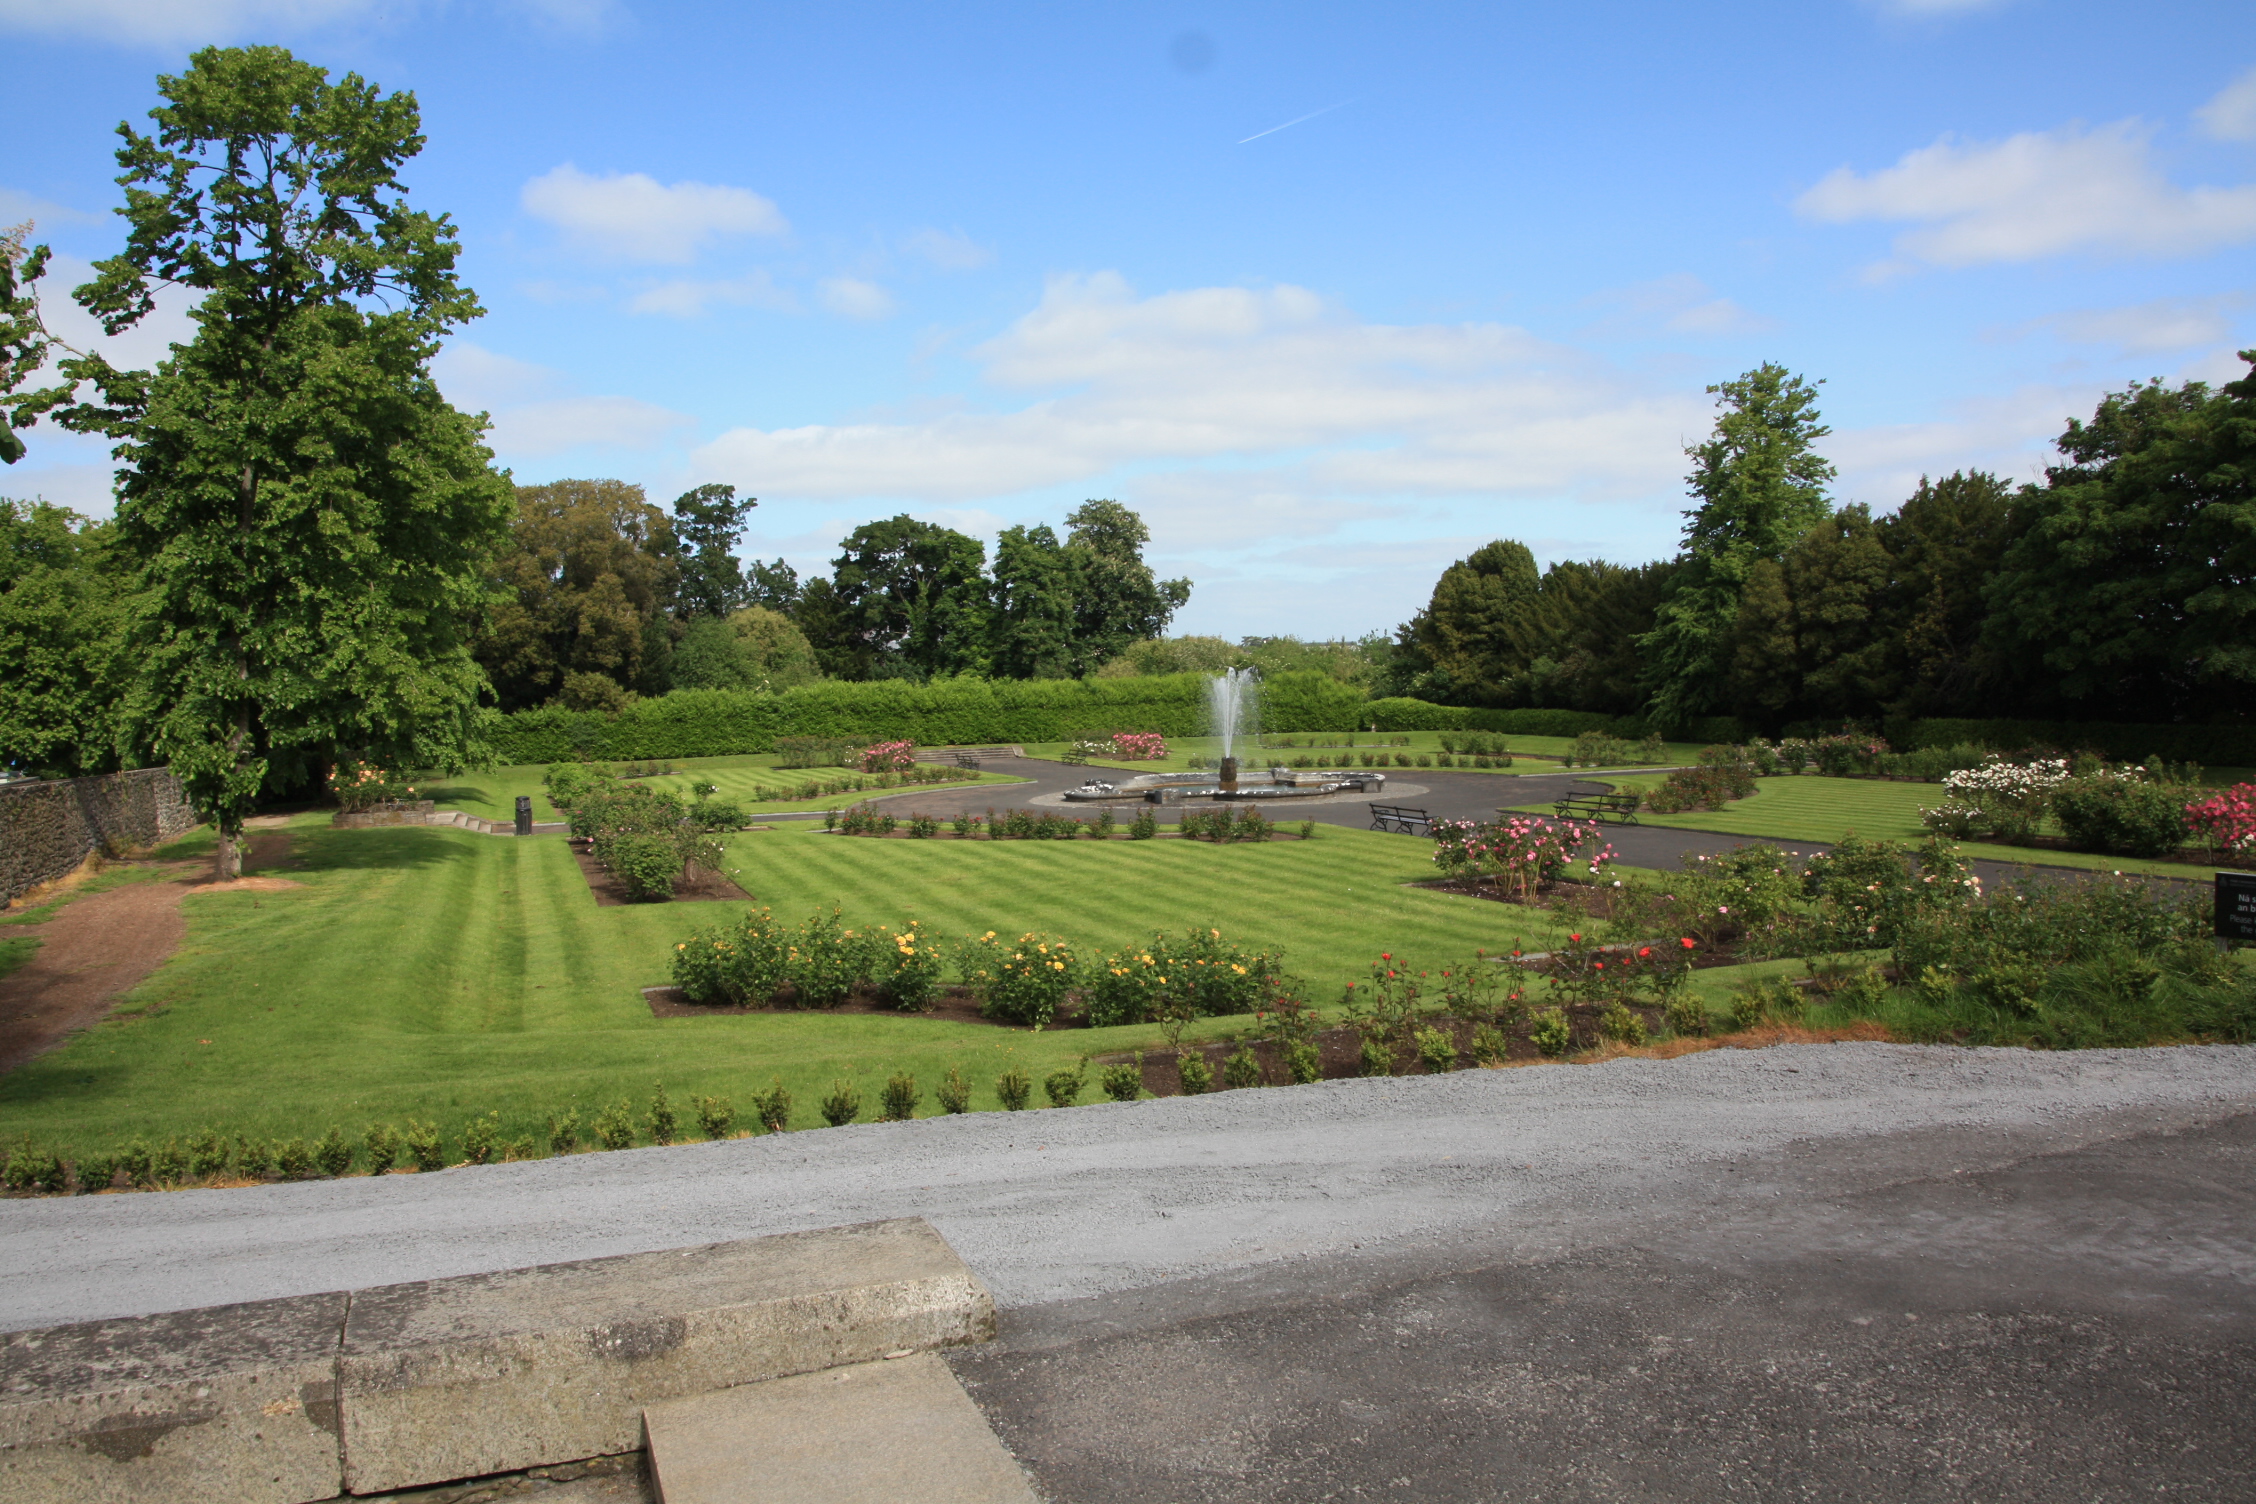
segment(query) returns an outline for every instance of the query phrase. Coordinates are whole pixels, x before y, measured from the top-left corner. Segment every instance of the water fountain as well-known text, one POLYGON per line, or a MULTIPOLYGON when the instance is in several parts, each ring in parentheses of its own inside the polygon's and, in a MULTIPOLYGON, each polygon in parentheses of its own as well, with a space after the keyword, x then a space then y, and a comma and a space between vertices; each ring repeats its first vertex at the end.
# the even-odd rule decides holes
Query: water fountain
POLYGON ((1213 734, 1219 739, 1222 753, 1217 776, 1203 773, 1153 773, 1137 775, 1117 785, 1092 780, 1079 789, 1064 791, 1063 800, 1076 803, 1127 800, 1172 803, 1190 799, 1225 801, 1263 801, 1315 797, 1352 791, 1384 793, 1385 773, 1340 769, 1316 773, 1271 768, 1268 784, 1254 785, 1241 778, 1239 741, 1258 732, 1260 679, 1253 669, 1232 669, 1214 677, 1208 684, 1208 707, 1213 734))

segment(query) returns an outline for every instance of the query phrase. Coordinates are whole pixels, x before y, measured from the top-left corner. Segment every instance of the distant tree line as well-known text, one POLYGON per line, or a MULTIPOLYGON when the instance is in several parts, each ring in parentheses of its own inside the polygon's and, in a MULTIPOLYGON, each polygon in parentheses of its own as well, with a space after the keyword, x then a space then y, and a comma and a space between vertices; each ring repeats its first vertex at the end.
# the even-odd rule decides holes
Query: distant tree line
POLYGON ((2016 486, 1977 470, 1927 480, 1891 515, 1828 500, 1814 385, 1769 364, 1720 386, 1716 433, 1695 447, 1683 547, 1673 559, 1634 566, 1566 560, 1541 571, 1523 543, 1494 541, 1444 570, 1426 607, 1398 630, 1387 688, 1445 704, 1645 713, 1667 726, 1724 713, 1769 730, 1903 715, 2240 723, 2256 714, 2256 375, 2224 385, 2144 383, 2105 397, 2088 423, 2071 419, 2043 483, 2016 486))
POLYGON ((1010 527, 1001 534, 991 564, 981 539, 903 515, 865 524, 843 539, 829 575, 802 581, 784 560, 743 565, 734 554, 754 502, 725 485, 699 486, 663 510, 625 481, 593 480, 520 487, 511 538, 495 565, 496 603, 475 650, 505 711, 556 702, 574 709, 615 709, 629 698, 677 689, 788 688, 817 678, 922 680, 964 674, 1011 679, 1085 678, 1138 642, 1159 637, 1191 592, 1189 580, 1157 580, 1142 556, 1149 532, 1136 513, 1113 500, 1090 500, 1068 515, 1063 539, 1048 525, 1010 527))

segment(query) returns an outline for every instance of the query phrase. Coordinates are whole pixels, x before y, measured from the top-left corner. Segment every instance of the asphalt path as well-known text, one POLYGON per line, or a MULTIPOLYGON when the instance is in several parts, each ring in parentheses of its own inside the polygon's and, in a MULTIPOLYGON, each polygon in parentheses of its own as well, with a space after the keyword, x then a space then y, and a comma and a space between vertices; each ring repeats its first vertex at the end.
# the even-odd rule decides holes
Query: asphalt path
MULTIPOLYGON (((1389 793, 1373 796, 1356 794, 1298 799, 1263 808, 1287 825, 1307 818, 1332 826, 1370 829, 1372 803, 1402 803, 1425 809, 1433 818, 1491 820, 1509 806, 1550 804, 1569 792, 1611 791, 1607 770, 1509 775, 1471 771, 1389 768, 1389 793)), ((929 813, 942 818, 994 809, 1057 807, 1062 794, 1094 778, 1124 780, 1135 775, 1124 770, 1075 766, 1044 759, 1004 756, 984 761, 985 770, 1025 778, 1025 785, 920 789, 880 796, 896 812, 929 813)), ((1622 865, 1654 870, 1676 870, 1688 855, 1718 855, 1768 837, 1605 822, 1604 834, 1622 865)), ((1987 888, 2028 878, 2089 877, 2090 869, 1982 860, 1970 864, 1987 888)), ((1831 850, 1830 842, 1778 842, 1804 855, 1831 850)), ((1112 804, 1118 818, 1128 818, 1138 804, 1112 804)), ((1092 814, 1098 806, 1065 806, 1077 813, 1092 814)), ((1170 821, 1186 806, 1164 806, 1170 821)), ((2196 870, 2185 881, 2207 881, 2196 870)))
POLYGON ((0 1328, 16 1328, 669 1247, 901 1215, 927 1216, 991 1287, 1003 1312, 1000 1341, 950 1358, 999 1432, 1053 1500, 1417 1498, 2249 1498, 2256 1446, 2243 1418, 2256 1360, 2256 1049, 2225 1047, 2059 1053, 1856 1044, 1338 1082, 1016 1114, 990 1113, 404 1175, 224 1190, 0 1201, 0 1328))

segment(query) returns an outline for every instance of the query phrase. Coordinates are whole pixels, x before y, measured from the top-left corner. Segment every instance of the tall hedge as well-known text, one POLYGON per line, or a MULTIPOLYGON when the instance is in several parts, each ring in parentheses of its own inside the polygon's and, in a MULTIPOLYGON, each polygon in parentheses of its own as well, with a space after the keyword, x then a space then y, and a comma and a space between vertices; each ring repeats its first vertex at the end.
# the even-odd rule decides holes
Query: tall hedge
MULTIPOLYGON (((1378 732, 1469 730, 1515 735, 1571 738, 1593 730, 1629 739, 1641 739, 1650 728, 1641 716, 1616 717, 1600 713, 1550 709, 1500 709, 1445 706, 1403 697, 1376 699, 1362 707, 1362 725, 1378 732)), ((1717 743, 1736 742, 1746 734, 1740 722, 1734 717, 1708 717, 1695 720, 1680 739, 1717 743)))
MULTIPOLYGON (((968 745, 1058 741, 1077 731, 1155 731, 1175 737, 1207 733, 1207 675, 1185 674, 1142 678, 1030 681, 947 679, 920 685, 904 681, 824 682, 773 694, 736 691, 684 691, 637 702, 615 715, 544 708, 498 717, 489 738, 501 763, 523 765, 587 758, 634 759, 716 756, 769 751, 782 735, 911 740, 921 745, 968 745)), ((1276 733, 1354 729, 1363 702, 1357 690, 1315 672, 1276 675, 1262 686, 1262 727, 1276 733)))
POLYGON ((2256 727, 2149 724, 2078 723, 1975 719, 1891 719, 1884 724, 1883 735, 1897 751, 1975 743, 2006 751, 2040 747, 2091 751, 2114 760, 2135 761, 2151 754, 2210 766, 2256 767, 2256 727))

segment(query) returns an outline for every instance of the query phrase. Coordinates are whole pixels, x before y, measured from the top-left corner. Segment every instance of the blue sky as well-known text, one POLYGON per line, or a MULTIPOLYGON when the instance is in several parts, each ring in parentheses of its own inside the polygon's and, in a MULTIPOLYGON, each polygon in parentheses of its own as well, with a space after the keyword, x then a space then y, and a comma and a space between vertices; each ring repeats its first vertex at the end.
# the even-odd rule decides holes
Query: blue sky
MULTIPOLYGON (((1178 631, 1330 635, 1390 628, 1421 604, 1440 568, 1492 536, 1520 537, 1542 558, 1646 559, 1673 549, 1684 501, 1682 449, 1712 422, 1705 387, 1769 358, 1821 379, 1840 498, 1892 508, 1924 474, 1971 464, 2033 479, 2065 420, 2137 378, 2229 380, 2256 334, 2256 7, 2242 1, 2138 7, 2039 0, 1837 0, 1719 5, 662 5, 640 0, 0 0, 0 90, 11 103, 0 224, 31 218, 66 261, 51 286, 116 245, 113 131, 198 44, 266 40, 420 98, 430 145, 406 174, 417 199, 461 225, 465 275, 490 309, 442 357, 440 380, 457 404, 494 414, 493 447, 521 482, 617 475, 663 499, 715 479, 761 498, 745 551, 818 571, 853 525, 903 510, 984 536, 1115 495, 1147 517, 1157 566, 1196 582, 1178 631)), ((109 471, 99 446, 43 429, 0 488, 106 513, 109 471)), ((173 304, 119 352, 145 361, 182 328, 173 304)))

